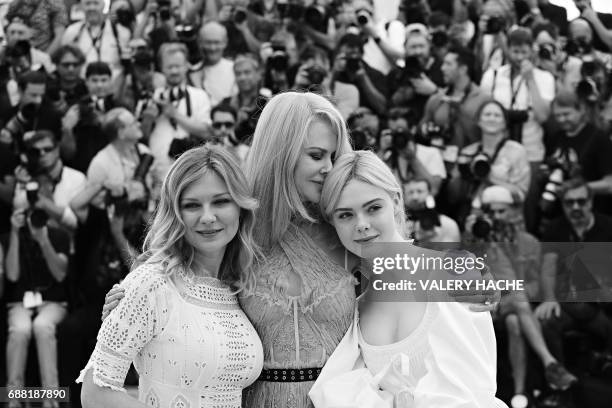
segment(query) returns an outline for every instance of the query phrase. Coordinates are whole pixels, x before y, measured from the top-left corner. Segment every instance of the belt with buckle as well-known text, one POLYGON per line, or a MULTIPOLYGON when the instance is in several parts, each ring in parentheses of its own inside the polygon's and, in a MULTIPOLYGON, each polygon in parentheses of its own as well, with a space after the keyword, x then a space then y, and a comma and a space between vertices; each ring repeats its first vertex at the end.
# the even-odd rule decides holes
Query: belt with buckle
POLYGON ((259 381, 280 382, 294 382, 315 381, 318 377, 322 369, 323 368, 306 368, 302 369, 263 369, 258 379, 259 381))

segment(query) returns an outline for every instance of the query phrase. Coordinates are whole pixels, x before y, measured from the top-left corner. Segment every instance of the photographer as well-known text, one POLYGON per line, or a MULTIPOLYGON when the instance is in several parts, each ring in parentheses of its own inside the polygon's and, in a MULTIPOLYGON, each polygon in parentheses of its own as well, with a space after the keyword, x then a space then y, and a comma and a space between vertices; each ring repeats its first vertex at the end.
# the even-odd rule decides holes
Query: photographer
POLYGON ((21 75, 18 79, 19 103, 17 111, 0 132, 0 143, 8 145, 16 151, 19 147, 25 132, 40 129, 46 129, 51 130, 54 134, 59 135, 61 127, 60 117, 56 111, 45 101, 44 97, 46 90, 47 76, 42 72, 34 71, 30 71, 21 75))
POLYGON ((481 69, 480 72, 485 72, 490 69, 498 69, 506 64, 507 42, 507 34, 509 27, 513 24, 515 17, 513 7, 507 3, 495 1, 486 1, 482 6, 478 19, 477 36, 475 40, 475 53, 481 69))
POLYGON ((396 108, 389 111, 387 123, 388 128, 381 132, 380 137, 378 154, 392 170, 401 185, 414 178, 421 178, 428 181, 432 195, 435 196, 438 192, 441 184, 447 175, 442 156, 439 149, 418 143, 415 139, 415 131, 410 125, 408 117, 410 112, 404 108, 396 108))
POLYGON ((524 280, 525 291, 514 290, 503 293, 496 316, 504 322, 509 335, 508 350, 514 382, 514 401, 526 399, 525 393, 527 362, 527 358, 523 337, 534 351, 545 369, 545 376, 550 388, 557 390, 566 390, 578 379, 562 366, 551 353, 544 340, 541 329, 528 301, 538 299, 541 258, 541 247, 539 242, 531 235, 517 228, 516 220, 520 218, 522 213, 521 202, 517 202, 509 190, 501 186, 489 186, 482 192, 482 208, 475 210, 466 221, 466 237, 486 242, 487 260, 496 280, 524 280))
POLYGON ((536 66, 542 70, 550 72, 555 78, 557 83, 557 88, 574 88, 580 80, 580 71, 582 63, 580 59, 574 56, 568 55, 561 48, 561 42, 558 35, 559 29, 551 23, 541 23, 534 26, 533 30, 535 50, 537 52, 536 59, 536 66))
POLYGON ((47 73, 53 72, 55 68, 50 57, 47 53, 32 46, 33 34, 32 30, 28 23, 17 16, 8 25, 5 30, 6 40, 6 48, 2 51, 8 55, 29 54, 30 65, 32 70, 36 70, 43 66, 47 73))
POLYGON ((237 120, 237 112, 232 106, 224 103, 222 103, 212 108, 211 115, 214 143, 219 143, 223 145, 239 159, 243 164, 245 160, 250 146, 237 137, 235 131, 237 120))
MULTIPOLYGON (((612 241, 612 219, 593 210, 593 194, 586 182, 578 177, 564 182, 559 193, 564 214, 552 223, 543 234, 542 241, 548 243, 544 248, 544 263, 541 282, 543 302, 535 308, 535 314, 541 321, 546 340, 552 352, 560 361, 564 361, 566 354, 570 354, 571 350, 564 350, 564 333, 572 329, 586 332, 598 338, 604 345, 604 359, 600 359, 594 351, 587 357, 590 361, 591 374, 597 375, 602 373, 592 372, 606 360, 610 361, 612 353, 612 320, 604 311, 606 303, 601 303, 598 294, 602 290, 593 290, 592 281, 598 276, 603 277, 609 274, 609 254, 589 253, 587 245, 576 247, 576 243, 599 243, 612 241), (587 252, 581 254, 581 247, 587 252), (588 298, 582 293, 589 293, 588 298)), ((606 296, 602 302, 606 302, 610 299, 606 296)))
POLYGON ((406 40, 405 47, 406 55, 404 68, 393 71, 389 74, 391 97, 392 105, 398 107, 409 107, 414 113, 416 118, 422 118, 424 107, 429 97, 438 91, 438 87, 443 85, 443 77, 440 69, 441 61, 436 60, 431 54, 431 47, 428 29, 422 24, 411 24, 406 29, 406 40))
POLYGON ((80 171, 85 172, 91 160, 99 150, 103 148, 108 142, 107 136, 101 131, 100 116, 117 105, 112 95, 111 82, 111 68, 104 62, 92 62, 87 65, 85 75, 86 84, 88 91, 88 95, 84 97, 76 104, 71 106, 62 119, 62 135, 61 144, 62 158, 72 167, 80 171))
MULTIPOLYGON (((606 214, 612 214, 612 164, 610 160, 612 156, 612 143, 604 132, 587 119, 585 103, 581 102, 575 93, 568 91, 562 91, 555 99, 552 106, 554 116, 561 130, 555 135, 549 148, 549 158, 559 158, 570 162, 564 167, 574 167, 579 166, 582 177, 587 181, 588 186, 594 197, 594 208, 606 214)), ((566 171, 565 178, 570 177, 566 171)))
POLYGON ((224 99, 231 96, 235 92, 236 80, 234 75, 233 64, 231 60, 224 58, 224 52, 227 46, 228 37, 226 28, 218 22, 212 21, 203 25, 199 31, 199 41, 203 58, 202 64, 201 68, 196 71, 190 71, 188 77, 189 85, 205 90, 210 98, 211 105, 215 105, 224 99))
POLYGON ((442 129, 446 136, 443 149, 443 155, 448 167, 455 166, 457 152, 465 146, 477 141, 478 127, 476 114, 484 102, 490 99, 472 80, 472 74, 475 61, 473 55, 469 50, 462 48, 451 48, 444 57, 441 69, 443 78, 447 88, 434 94, 428 99, 420 128, 432 123, 442 129))
POLYGON ((32 30, 32 46, 51 55, 59 46, 65 29, 68 24, 68 16, 65 2, 56 0, 47 0, 42 4, 25 0, 11 1, 5 17, 7 21, 12 21, 15 17, 27 20, 32 30))
POLYGON ((386 21, 376 20, 373 9, 367 0, 362 2, 355 2, 355 9, 356 21, 362 30, 368 37, 367 41, 364 45, 364 52, 363 59, 368 65, 386 75, 394 68, 398 60, 403 59, 405 55, 404 48, 405 36, 405 26, 399 20, 386 21))
POLYGON ((20 165, 15 169, 16 182, 13 203, 15 207, 23 207, 29 201, 32 208, 44 212, 52 225, 57 226, 73 231, 77 225, 76 216, 70 208, 69 203, 84 185, 85 177, 83 173, 64 165, 60 157, 57 139, 52 132, 45 130, 28 132, 24 138, 22 152, 20 156, 20 165), (47 189, 52 192, 48 198, 43 193, 33 197, 27 190, 30 181, 36 182, 43 189, 47 189))
POLYGON ((129 30, 121 25, 112 23, 108 16, 104 15, 104 9, 105 5, 103 0, 80 0, 82 8, 85 14, 85 20, 74 23, 67 27, 62 37, 62 45, 71 44, 77 45, 83 52, 86 57, 86 62, 90 63, 96 61, 104 61, 110 65, 114 79, 123 69, 122 61, 129 59, 129 50, 128 45, 131 35, 129 30))
MULTIPOLYGON (((147 44, 144 40, 132 40, 131 47, 134 50, 130 62, 123 73, 116 80, 114 93, 117 103, 133 112, 137 118, 141 121, 144 128, 146 120, 146 113, 148 106, 152 103, 152 97, 155 89, 165 86, 165 77, 160 73, 155 71, 154 57, 147 44)), ((147 139, 154 121, 149 120, 148 130, 143 130, 147 139)))
POLYGON ((607 69, 612 69, 612 55, 595 49, 593 43, 593 30, 588 21, 583 18, 578 18, 571 21, 569 25, 569 35, 565 50, 567 54, 578 58, 583 59, 588 56, 603 62, 607 69))
MULTIPOLYGON (((33 219, 33 213, 23 208, 16 208, 11 218, 11 229, 6 257, 8 320, 8 337, 6 345, 7 365, 7 386, 11 387, 22 388, 26 385, 25 378, 30 339, 35 336, 41 383, 43 387, 50 388, 59 386, 58 380, 56 327, 66 315, 68 294, 65 280, 68 270, 68 261, 70 241, 66 232, 51 226, 37 224, 33 219)), ((46 400, 41 405, 46 408, 54 408, 59 407, 58 401, 46 400)), ((21 407, 19 402, 13 400, 8 403, 8 407, 21 407)))
POLYGON ((382 73, 372 68, 363 61, 363 42, 360 35, 353 33, 347 33, 339 41, 332 72, 332 88, 335 81, 355 85, 359 91, 359 105, 368 107, 380 115, 385 115, 387 103, 385 96, 387 94, 385 77, 382 73))
POLYGON ((426 243, 435 243, 440 242, 457 243, 461 242, 461 236, 459 228, 456 222, 451 218, 443 214, 436 211, 433 195, 431 195, 429 182, 425 179, 421 179, 415 178, 404 184, 404 203, 408 221, 406 235, 414 238, 417 242, 426 243))
POLYGON ((68 108, 76 103, 88 94, 88 90, 84 80, 80 75, 83 65, 85 61, 85 57, 78 47, 71 45, 65 45, 59 47, 52 57, 56 67, 56 71, 51 74, 47 85, 46 98, 52 103, 54 107, 62 116, 67 112, 68 108))
POLYGON ((157 117, 149 141, 149 146, 156 162, 154 173, 157 182, 161 183, 175 157, 190 148, 211 136, 210 121, 210 100, 206 92, 202 89, 187 85, 188 53, 186 46, 181 43, 165 43, 160 47, 159 56, 162 72, 166 79, 166 87, 156 89, 153 96, 154 105, 151 105, 152 112, 150 114, 157 117))
POLYGON ((267 36, 272 33, 272 27, 269 22, 253 13, 248 6, 250 2, 246 0, 222 0, 219 12, 215 18, 222 24, 226 30, 226 47, 224 50, 224 55, 229 58, 234 57, 239 54, 248 52, 257 53, 261 46, 261 40, 255 34, 267 36))
MULTIPOLYGON (((258 113, 263 107, 264 99, 271 96, 270 91, 265 88, 260 88, 261 82, 261 74, 259 68, 259 64, 256 58, 249 54, 244 54, 236 57, 233 67, 238 92, 232 96, 224 99, 221 104, 225 104, 230 105, 237 113, 237 117, 233 118, 237 122, 235 137, 240 141, 244 141, 253 134, 258 113)), ((214 126, 214 117, 213 119, 213 128, 214 126)))

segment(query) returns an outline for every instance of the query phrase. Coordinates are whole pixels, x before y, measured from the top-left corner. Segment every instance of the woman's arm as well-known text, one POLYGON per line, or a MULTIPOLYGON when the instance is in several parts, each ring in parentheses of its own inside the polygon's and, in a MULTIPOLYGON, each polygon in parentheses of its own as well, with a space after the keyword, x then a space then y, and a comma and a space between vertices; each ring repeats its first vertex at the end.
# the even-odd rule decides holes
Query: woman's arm
POLYGON ((84 382, 81 397, 84 408, 113 408, 120 407, 139 408, 144 406, 124 392, 123 384, 131 363, 141 351, 166 325, 170 309, 166 280, 157 266, 144 264, 129 274, 122 284, 125 289, 125 298, 102 324, 94 351, 86 367, 82 371, 77 382, 84 382), (134 305, 143 305, 135 308, 134 305))

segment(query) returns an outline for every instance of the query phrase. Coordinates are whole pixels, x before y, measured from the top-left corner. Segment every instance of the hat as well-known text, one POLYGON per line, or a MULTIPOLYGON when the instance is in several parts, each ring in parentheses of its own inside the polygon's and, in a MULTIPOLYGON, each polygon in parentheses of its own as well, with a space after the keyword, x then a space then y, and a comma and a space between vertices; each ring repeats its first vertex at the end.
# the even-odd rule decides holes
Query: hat
POLYGON ((430 36, 429 35, 429 31, 427 27, 423 24, 419 23, 414 23, 407 25, 405 30, 406 36, 407 37, 413 33, 417 32, 426 37, 430 36))
POLYGON ((483 204, 499 203, 508 204, 514 204, 514 200, 510 191, 505 187, 498 185, 495 185, 488 187, 483 191, 481 200, 483 204))

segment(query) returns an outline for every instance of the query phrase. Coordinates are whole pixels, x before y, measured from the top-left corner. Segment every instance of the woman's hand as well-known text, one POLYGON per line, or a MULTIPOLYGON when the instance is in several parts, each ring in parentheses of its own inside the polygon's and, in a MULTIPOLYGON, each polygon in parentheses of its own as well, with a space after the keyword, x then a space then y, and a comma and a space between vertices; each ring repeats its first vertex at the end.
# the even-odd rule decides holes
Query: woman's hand
POLYGON ((103 306, 102 315, 101 320, 104 321, 112 311, 116 308, 120 301, 125 295, 125 289, 121 288, 119 284, 115 284, 107 294, 105 298, 105 302, 103 306))

